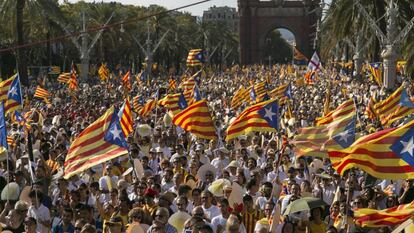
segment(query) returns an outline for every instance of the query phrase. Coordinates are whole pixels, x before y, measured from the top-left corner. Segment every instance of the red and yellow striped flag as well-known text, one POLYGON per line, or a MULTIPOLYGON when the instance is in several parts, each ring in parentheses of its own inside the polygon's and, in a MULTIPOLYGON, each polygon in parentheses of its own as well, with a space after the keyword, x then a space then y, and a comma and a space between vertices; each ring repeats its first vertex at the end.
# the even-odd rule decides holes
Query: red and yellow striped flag
MULTIPOLYGON (((183 110, 179 107, 179 98, 181 94, 182 93, 177 93, 175 94, 170 94, 166 95, 163 99, 159 100, 158 103, 159 105, 164 107, 170 111, 171 111, 174 116, 176 114, 183 110)), ((192 94, 192 91, 187 91, 183 93, 184 97, 188 104, 190 102, 192 94)))
POLYGON ((50 97, 50 93, 46 90, 42 88, 39 86, 38 86, 35 91, 34 96, 35 97, 43 99, 47 102, 48 102, 48 98, 50 97))
MULTIPOLYGON (((98 119, 81 132, 77 138, 73 141, 69 149, 65 160, 64 167, 65 167, 64 174, 65 180, 76 174, 78 174, 96 165, 101 164, 107 161, 128 153, 127 149, 116 144, 108 142, 105 138, 111 124, 113 114, 118 114, 114 111, 114 107, 109 108, 105 114, 98 119)), ((115 131, 114 133, 113 132, 115 138, 115 131)))
POLYGON ((5 102, 7 99, 8 92, 14 79, 17 76, 15 75, 10 78, 1 82, 0 83, 0 102, 3 101, 5 102))
POLYGON ((197 77, 201 71, 201 70, 197 72, 190 77, 186 79, 183 79, 179 86, 182 90, 186 91, 190 91, 193 90, 196 84, 196 81, 197 77))
POLYGON ((122 77, 122 81, 124 88, 128 91, 130 91, 132 87, 130 81, 130 71, 129 71, 122 77))
POLYGON ((157 105, 157 100, 148 100, 145 104, 140 110, 138 113, 139 115, 144 116, 148 116, 151 112, 157 105))
POLYGON ((190 132, 199 138, 211 140, 217 138, 216 131, 212 118, 209 111, 207 103, 205 99, 203 99, 194 103, 179 113, 174 116, 173 121, 174 124, 182 128, 186 131, 190 132))
MULTIPOLYGON (((250 132, 276 132, 276 128, 269 124, 269 121, 265 119, 260 112, 269 104, 271 104, 276 101, 273 99, 261 102, 245 109, 228 127, 226 131, 227 132, 226 141, 233 139, 239 136, 248 134, 250 132)), ((276 113, 270 112, 271 116, 270 120, 273 120, 273 116, 277 117, 278 113, 278 109, 276 113)))
POLYGON ((240 107, 245 102, 246 96, 249 96, 249 90, 244 88, 242 85, 235 93, 232 99, 231 103, 231 107, 232 109, 236 109, 240 107))
POLYGON ((72 90, 77 90, 78 88, 77 74, 75 65, 72 62, 72 67, 70 76, 68 84, 69 84, 69 89, 72 90))
POLYGON ((204 61, 203 50, 201 49, 191 49, 189 52, 187 59, 187 66, 191 66, 189 67, 196 66, 200 66, 202 65, 204 61))
POLYGON ((370 98, 365 110, 365 114, 369 119, 374 120, 377 118, 376 112, 375 111, 375 107, 374 107, 376 103, 375 96, 370 96, 370 98))
POLYGON ((339 174, 343 175, 346 170, 356 167, 366 172, 372 176, 381 179, 390 179, 394 180, 403 179, 414 179, 414 160, 413 156, 414 152, 414 145, 413 141, 414 135, 414 120, 398 128, 391 128, 374 133, 360 138, 352 144, 349 148, 341 150, 333 150, 328 152, 330 158, 332 162, 332 166, 337 170, 339 174))
POLYGON ((171 90, 175 90, 176 88, 176 80, 172 78, 170 78, 169 81, 169 88, 167 89, 171 90))
POLYGON ((98 70, 98 74, 101 81, 104 81, 108 79, 109 77, 109 70, 106 65, 107 64, 102 63, 98 70))
POLYGON ((375 111, 381 122, 382 126, 388 126, 395 121, 404 117, 410 114, 414 113, 414 107, 404 87, 402 86, 395 91, 387 98, 385 100, 381 101, 374 105, 375 111))
POLYGON ((130 135, 129 134, 133 131, 133 120, 131 106, 129 98, 127 98, 124 103, 119 112, 119 117, 122 130, 126 138, 130 135))
POLYGON ((59 75, 57 79, 57 81, 61 83, 68 84, 70 79, 71 74, 69 73, 63 73, 59 75))
POLYGON ((289 84, 284 84, 276 88, 269 92, 270 99, 271 98, 273 98, 278 99, 280 104, 285 104, 288 98, 285 94, 286 92, 286 90, 289 86, 289 84))
POLYGON ((328 113, 322 117, 316 119, 316 125, 325 125, 330 123, 338 119, 356 111, 354 102, 351 98, 340 105, 334 110, 328 113))
POLYGON ((404 222, 413 216, 414 212, 414 202, 397 206, 382 210, 373 209, 365 208, 358 209, 354 211, 354 218, 356 223, 362 227, 377 228, 383 227, 392 226, 403 223, 404 222))

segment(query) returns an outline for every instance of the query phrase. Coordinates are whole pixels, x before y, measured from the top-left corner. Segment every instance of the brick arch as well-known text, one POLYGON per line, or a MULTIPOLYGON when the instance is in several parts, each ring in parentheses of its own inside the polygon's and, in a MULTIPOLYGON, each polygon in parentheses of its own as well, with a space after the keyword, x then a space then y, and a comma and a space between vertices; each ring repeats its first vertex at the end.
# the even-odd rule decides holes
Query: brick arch
POLYGON ((238 0, 238 8, 240 19, 239 40, 240 38, 240 63, 245 64, 261 63, 265 60, 263 51, 266 35, 271 31, 277 28, 286 28, 294 34, 297 48, 308 57, 312 54, 312 34, 314 34, 316 29, 316 15, 308 13, 315 8, 319 1, 270 1, 248 0, 238 0))

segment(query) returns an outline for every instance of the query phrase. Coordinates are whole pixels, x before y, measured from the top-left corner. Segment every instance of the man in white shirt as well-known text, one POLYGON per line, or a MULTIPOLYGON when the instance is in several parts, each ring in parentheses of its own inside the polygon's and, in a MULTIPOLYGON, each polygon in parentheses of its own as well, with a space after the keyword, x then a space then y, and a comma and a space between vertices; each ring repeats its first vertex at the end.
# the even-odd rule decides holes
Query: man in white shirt
POLYGON ((211 220, 212 219, 215 217, 220 215, 220 209, 216 206, 212 204, 212 194, 208 190, 204 190, 201 195, 202 203, 202 207, 207 218, 211 220))
POLYGON ((223 198, 217 203, 219 209, 220 209, 221 214, 217 216, 212 219, 211 224, 215 233, 222 232, 225 228, 227 220, 230 214, 230 213, 228 209, 229 207, 229 203, 227 199, 223 198))
POLYGON ((211 161, 211 165, 212 165, 217 169, 216 176, 216 177, 220 177, 223 169, 227 167, 228 166, 230 162, 228 157, 229 151, 227 148, 223 147, 222 147, 218 149, 218 152, 219 156, 215 158, 211 161))
POLYGON ((29 208, 27 216, 35 218, 38 224, 37 225, 36 231, 39 232, 49 232, 51 228, 51 220, 50 213, 49 209, 42 204, 41 204, 43 196, 43 194, 34 190, 29 193, 29 197, 31 200, 32 204, 29 208))

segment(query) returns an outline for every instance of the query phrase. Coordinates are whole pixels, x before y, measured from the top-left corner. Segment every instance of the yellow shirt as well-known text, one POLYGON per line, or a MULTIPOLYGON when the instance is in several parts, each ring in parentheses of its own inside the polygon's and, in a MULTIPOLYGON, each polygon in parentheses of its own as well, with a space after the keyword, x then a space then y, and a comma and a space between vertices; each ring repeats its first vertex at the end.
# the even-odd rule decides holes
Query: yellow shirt
POLYGON ((319 223, 321 224, 316 224, 315 222, 311 221, 309 225, 310 227, 311 233, 324 233, 326 232, 327 224, 323 222, 319 223))

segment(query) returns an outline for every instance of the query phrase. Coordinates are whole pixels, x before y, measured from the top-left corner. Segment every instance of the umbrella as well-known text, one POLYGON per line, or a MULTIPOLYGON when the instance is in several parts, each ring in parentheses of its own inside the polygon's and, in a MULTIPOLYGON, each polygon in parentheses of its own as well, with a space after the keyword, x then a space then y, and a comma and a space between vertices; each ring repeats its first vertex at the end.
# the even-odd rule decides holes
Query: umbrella
POLYGON ((310 197, 305 197, 294 201, 287 206, 283 214, 284 215, 288 215, 290 214, 308 210, 309 211, 312 209, 320 207, 324 208, 324 207, 328 205, 322 200, 318 198, 310 197))

